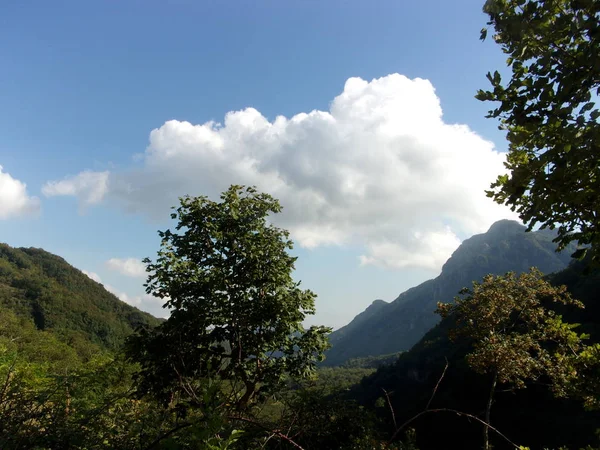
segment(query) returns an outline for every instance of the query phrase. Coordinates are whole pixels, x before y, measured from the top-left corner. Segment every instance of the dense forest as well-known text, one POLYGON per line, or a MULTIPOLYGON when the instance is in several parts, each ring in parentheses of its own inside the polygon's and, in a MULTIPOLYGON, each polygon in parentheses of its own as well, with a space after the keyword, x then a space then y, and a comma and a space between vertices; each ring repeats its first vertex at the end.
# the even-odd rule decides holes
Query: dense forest
POLYGON ((29 248, 16 249, 4 244, 0 244, 0 305, 13 311, 20 317, 30 317, 38 329, 52 332, 57 338, 82 352, 93 352, 94 347, 115 351, 122 347, 126 337, 140 326, 156 326, 161 321, 148 314, 124 303, 108 292, 101 285, 67 263, 62 258, 39 249, 29 248))
POLYGON ((506 82, 497 71, 487 75, 492 88, 477 92, 478 100, 494 102, 488 117, 498 120, 508 139, 507 174, 491 181, 488 197, 517 211, 528 231, 509 223, 496 224, 490 231, 496 240, 476 236, 464 243, 445 267, 459 283, 427 284, 389 304, 378 300, 349 326, 334 333, 322 326, 303 327, 307 317, 315 313, 315 294, 294 280, 293 244, 288 231, 274 226, 268 218, 282 211, 278 200, 251 187, 233 185, 216 202, 206 197, 183 197, 171 216, 176 226, 160 232, 161 244, 154 259, 147 258, 146 292, 162 300, 172 313, 162 321, 125 304, 61 258, 44 251, 0 245, 0 449, 359 449, 600 449, 600 247, 598 177, 600 173, 600 113, 594 101, 600 93, 600 2, 589 0, 487 0, 484 9, 490 19, 480 38, 490 33, 507 56, 511 78, 506 82), (397 319, 397 328, 383 329, 382 315, 397 319), (323 367, 328 353, 335 367, 323 367), (397 317, 385 312, 398 309, 397 317))

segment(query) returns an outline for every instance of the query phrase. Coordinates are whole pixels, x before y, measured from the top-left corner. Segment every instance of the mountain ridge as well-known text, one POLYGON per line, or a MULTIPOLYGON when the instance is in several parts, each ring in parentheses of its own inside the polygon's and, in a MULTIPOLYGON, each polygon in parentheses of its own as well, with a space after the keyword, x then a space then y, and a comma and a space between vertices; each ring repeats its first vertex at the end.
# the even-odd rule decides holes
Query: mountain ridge
POLYGON ((127 336, 139 326, 153 326, 159 323, 160 319, 123 302, 98 283, 70 264, 61 257, 37 248, 15 248, 0 242, 0 306, 11 310, 19 316, 32 319, 37 329, 50 331, 57 335, 62 341, 79 348, 94 346, 100 349, 115 350, 121 346, 127 336))
MULTIPOLYGON (((384 392, 389 392, 389 408, 395 412, 395 419, 401 423, 419 413, 433 399, 433 408, 448 407, 475 415, 480 414, 481 406, 489 394, 490 378, 476 373, 466 363, 465 356, 472 348, 468 340, 450 341, 449 333, 456 325, 453 317, 447 317, 432 328, 408 351, 403 353, 391 364, 380 365, 377 370, 352 388, 349 397, 367 407, 373 407, 384 392)), ((498 392, 494 399, 494 426, 501 430, 510 430, 514 442, 528 442, 529 448, 557 448, 568 443, 568 448, 583 448, 593 440, 600 418, 600 411, 585 410, 579 398, 556 398, 543 383, 528 383, 526 389, 498 392)), ((600 303, 597 296, 600 291, 600 268, 590 264, 591 257, 582 261, 574 260, 564 269, 546 277, 553 286, 565 286, 570 294, 585 305, 584 309, 559 306, 557 310, 566 322, 580 324, 577 330, 590 336, 587 345, 600 341, 600 303)), ((458 416, 432 414, 427 421, 414 421, 420 448, 447 448, 453 442, 461 442, 461 448, 482 448, 477 433, 472 433, 472 424, 458 416), (433 428, 437 433, 427 433, 433 428)), ((502 448, 503 443, 498 442, 498 448, 502 448)), ((390 413, 385 409, 382 414, 390 413)))
POLYGON ((403 292, 392 302, 380 304, 373 310, 373 303, 347 325, 333 332, 330 336, 332 346, 323 365, 339 365, 349 359, 386 354, 409 350, 419 339, 440 320, 434 313, 438 301, 450 302, 463 287, 471 286, 472 281, 480 279, 488 273, 501 274, 511 271, 524 272, 534 265, 546 274, 564 269, 570 261, 570 255, 575 248, 570 247, 559 253, 555 252, 554 233, 548 230, 526 232, 524 226, 515 221, 501 220, 491 225, 487 232, 475 235, 463 241, 444 265, 439 276, 426 281, 403 292))

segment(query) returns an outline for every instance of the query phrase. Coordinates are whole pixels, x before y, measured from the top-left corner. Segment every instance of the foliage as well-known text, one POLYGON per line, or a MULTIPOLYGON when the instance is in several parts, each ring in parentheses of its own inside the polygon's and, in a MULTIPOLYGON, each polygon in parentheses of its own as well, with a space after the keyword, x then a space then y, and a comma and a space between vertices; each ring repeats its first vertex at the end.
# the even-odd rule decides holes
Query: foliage
POLYGON ((228 380, 233 402, 242 409, 260 392, 269 392, 281 385, 285 375, 302 378, 311 376, 326 347, 327 328, 314 326, 307 330, 303 330, 302 323, 306 316, 314 313, 314 294, 308 290, 301 290, 298 283, 292 279, 295 259, 286 252, 293 247, 287 232, 267 223, 267 215, 281 212, 280 204, 268 194, 257 193, 254 188, 233 186, 221 196, 222 202, 214 202, 205 197, 184 197, 172 218, 179 220, 175 231, 159 232, 163 242, 156 261, 146 260, 150 274, 147 284, 147 292, 166 300, 166 305, 172 309, 170 318, 159 327, 132 342, 132 354, 141 365, 146 386, 152 390, 169 392, 172 387, 194 380, 206 378, 228 380))
POLYGON ((75 352, 50 334, 37 331, 30 321, 15 316, 13 312, 0 308, 0 399, 0 448, 7 448, 12 441, 14 448, 27 448, 22 442, 34 434, 39 421, 60 417, 51 405, 57 400, 50 387, 53 383, 51 375, 64 375, 78 366, 80 362, 75 352), (25 358, 20 357, 25 354, 25 358), (44 401, 40 402, 41 397, 44 401))
MULTIPOLYGON (((513 441, 534 448, 582 448, 589 444, 599 447, 600 443, 595 434, 600 418, 598 411, 585 411, 580 398, 587 395, 589 399, 598 398, 598 385, 593 382, 599 379, 598 366, 581 359, 583 354, 600 341, 600 305, 596 299, 600 288, 600 269, 590 270, 586 261, 575 261, 568 268, 546 278, 555 286, 566 285, 570 293, 585 304, 585 309, 551 302, 542 304, 562 316, 565 323, 581 323, 577 333, 590 334, 590 343, 573 363, 576 373, 566 391, 570 398, 557 398, 548 387, 550 379, 545 376, 534 382, 526 382, 527 389, 505 391, 505 387, 499 387, 493 400, 493 425, 513 441)), ((350 396, 369 408, 375 407, 381 417, 391 422, 383 389, 389 393, 397 423, 403 423, 422 411, 429 402, 447 360, 449 366, 430 408, 450 408, 482 417, 490 390, 491 374, 479 375, 468 366, 466 356, 473 351, 473 341, 465 338, 450 341, 449 336, 456 327, 456 317, 452 314, 431 330, 410 351, 403 353, 395 364, 380 368, 351 389, 350 396)), ((466 449, 481 448, 480 426, 471 421, 449 414, 430 414, 422 417, 410 425, 416 428, 419 448, 423 450, 459 446, 466 449)), ((491 434, 490 439, 497 439, 496 434, 491 434)), ((505 445, 498 439, 498 446, 505 445)))
POLYGON ((314 380, 309 380, 302 383, 304 387, 311 387, 326 393, 332 393, 344 391, 359 383, 363 378, 373 373, 376 370, 372 368, 352 367, 324 367, 318 369, 317 373, 318 377, 314 380))
POLYGON ((600 303, 597 299, 600 283, 600 269, 590 261, 592 259, 589 255, 581 261, 577 261, 570 265, 569 268, 551 277, 552 283, 567 285, 569 291, 577 298, 581 299, 586 305, 585 310, 578 310, 568 318, 573 321, 582 323, 581 330, 590 335, 592 344, 586 347, 580 354, 576 364, 577 374, 570 393, 582 399, 588 409, 600 409, 600 350, 599 346, 600 338, 600 303))
POLYGON ((373 355, 360 358, 352 358, 348 360, 344 363, 342 367, 352 369, 358 368, 371 369, 375 369, 383 365, 389 365, 394 363, 403 352, 397 352, 389 354, 381 355, 373 355))
POLYGON ((529 273, 524 273, 518 276, 511 272, 501 276, 486 276, 481 283, 473 282, 473 289, 465 289, 460 292, 467 297, 457 298, 454 303, 438 305, 438 313, 444 318, 454 315, 458 326, 449 333, 452 340, 464 337, 472 340, 473 349, 467 356, 468 363, 477 373, 494 373, 499 382, 523 389, 526 380, 536 380, 543 376, 550 378, 557 393, 564 395, 566 386, 573 377, 573 356, 584 348, 581 339, 585 337, 572 330, 577 326, 563 322, 562 317, 545 305, 559 304, 583 307, 582 303, 572 298, 564 286, 554 287, 542 278, 541 272, 532 268, 529 273))
POLYGON ((211 410, 191 411, 183 418, 175 400, 165 406, 150 397, 138 398, 134 396, 133 376, 137 368, 118 356, 99 355, 85 361, 79 359, 77 353, 50 333, 37 330, 31 321, 15 316, 12 311, 0 310, 0 449, 50 449, 59 448, 90 449, 181 448, 216 449, 227 448, 239 438, 239 433, 234 431, 216 404, 209 402, 215 397, 208 386, 203 386, 203 393, 211 410))
MULTIPOLYGON (((487 73, 493 89, 486 91, 480 90, 477 95, 479 100, 499 102, 499 106, 489 112, 488 117, 501 118, 500 128, 508 132, 509 150, 506 166, 510 173, 498 177, 488 194, 500 203, 505 203, 518 212, 530 230, 537 222, 552 229, 557 225, 559 249, 571 242, 597 247, 600 242, 597 213, 600 208, 598 182, 600 163, 600 113, 595 100, 600 92, 600 3, 593 0, 487 0, 484 9, 494 30, 494 39, 508 56, 507 63, 512 69, 512 77, 508 83, 503 83, 499 72, 487 73)), ((482 36, 484 40, 488 29, 483 29, 482 36)), ((584 253, 583 249, 575 254, 581 257, 584 253)), ((600 256, 596 250, 595 259, 600 256)))
MULTIPOLYGON (((543 377, 549 378, 556 395, 565 396, 568 388, 577 374, 574 367, 578 352, 584 348, 581 339, 585 337, 574 332, 575 325, 563 322, 562 317, 545 305, 559 304, 583 307, 582 303, 571 298, 565 286, 555 287, 542 279, 542 273, 534 268, 528 273, 524 273, 517 277, 512 271, 503 276, 486 275, 481 283, 473 282, 473 290, 466 288, 460 292, 467 297, 456 298, 454 303, 439 304, 437 312, 445 319, 453 315, 457 326, 449 333, 452 340, 464 337, 472 341, 472 351, 466 356, 470 367, 480 374, 492 374, 492 381, 485 414, 485 422, 490 425, 490 414, 497 383, 503 384, 513 388, 525 388, 527 380, 537 380, 543 377)), ((484 448, 489 450, 489 427, 484 424, 484 448)))
POLYGON ((31 318, 38 329, 49 330, 62 341, 77 349, 80 354, 90 357, 102 349, 117 350, 137 326, 155 326, 160 320, 121 301, 102 287, 59 257, 39 249, 13 248, 5 244, 0 244, 0 304, 22 317, 31 318))
POLYGON ((304 448, 309 449, 338 450, 337 449, 360 450, 375 449, 380 450, 396 448, 387 445, 383 435, 379 431, 376 425, 376 418, 372 412, 352 401, 347 400, 335 395, 325 395, 319 390, 303 390, 295 392, 290 400, 280 423, 285 429, 289 427, 291 436, 304 448))
POLYGON ((577 370, 577 376, 573 381, 570 391, 583 399, 585 407, 589 409, 600 409, 600 344, 596 344, 588 346, 580 353, 575 366, 577 370))

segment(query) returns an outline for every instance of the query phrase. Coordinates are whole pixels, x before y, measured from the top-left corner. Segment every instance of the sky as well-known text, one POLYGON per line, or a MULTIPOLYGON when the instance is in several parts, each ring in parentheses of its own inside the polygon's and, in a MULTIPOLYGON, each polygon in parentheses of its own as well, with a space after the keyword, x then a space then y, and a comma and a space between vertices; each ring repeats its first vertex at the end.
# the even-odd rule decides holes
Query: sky
POLYGON ((127 302, 158 316, 167 315, 160 301, 145 293, 143 258, 155 256, 160 244, 157 231, 170 227, 170 209, 182 195, 206 195, 214 199, 231 184, 253 185, 279 199, 285 210, 272 221, 291 231, 297 258, 295 278, 318 295, 317 314, 306 323, 341 327, 376 299, 391 301, 405 290, 439 274, 443 264, 464 239, 487 230, 495 220, 514 217, 510 211, 486 198, 484 191, 502 170, 507 143, 495 120, 484 118, 490 106, 473 99, 477 89, 488 87, 486 72, 505 69, 505 57, 491 39, 481 43, 478 32, 486 23, 481 1, 314 0, 187 0, 55 1, 3 0, 0 7, 0 241, 13 246, 40 247, 57 254, 127 302))

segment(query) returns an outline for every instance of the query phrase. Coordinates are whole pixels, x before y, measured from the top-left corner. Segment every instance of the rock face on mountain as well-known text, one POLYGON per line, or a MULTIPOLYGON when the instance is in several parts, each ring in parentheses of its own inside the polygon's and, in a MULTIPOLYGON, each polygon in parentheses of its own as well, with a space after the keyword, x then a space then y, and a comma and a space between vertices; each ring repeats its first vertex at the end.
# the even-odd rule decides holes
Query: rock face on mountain
POLYGON ((473 280, 479 280, 487 274, 502 274, 509 271, 524 272, 534 265, 546 274, 564 269, 570 261, 570 255, 575 249, 570 247, 560 253, 555 252, 556 245, 552 241, 554 233, 547 230, 526 233, 522 225, 514 221, 503 220, 493 224, 486 233, 473 236, 463 242, 444 265, 440 275, 404 292, 391 303, 376 301, 347 325, 332 333, 330 337, 332 347, 328 352, 324 365, 339 365, 352 358, 386 354, 408 350, 429 330, 440 320, 434 312, 437 302, 450 302, 463 287, 470 287, 473 280))

